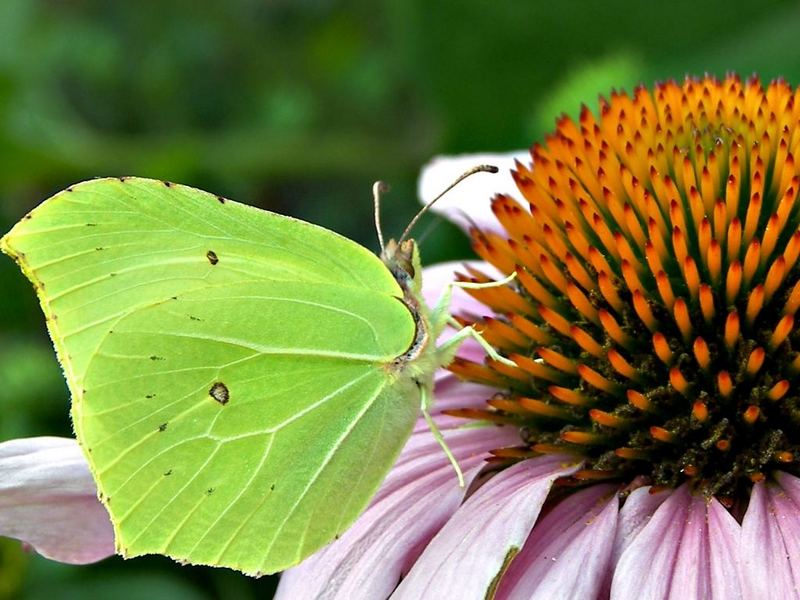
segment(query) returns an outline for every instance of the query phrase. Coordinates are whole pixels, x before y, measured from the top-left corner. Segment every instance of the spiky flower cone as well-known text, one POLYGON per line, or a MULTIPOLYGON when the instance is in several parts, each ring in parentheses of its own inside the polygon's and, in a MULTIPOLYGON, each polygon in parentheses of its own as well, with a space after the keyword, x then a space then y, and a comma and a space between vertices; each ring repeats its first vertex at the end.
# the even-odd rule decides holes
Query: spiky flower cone
MULTIPOLYGON (((493 199, 493 210, 506 234, 473 230, 473 246, 479 255, 505 273, 517 272, 516 285, 472 291, 499 316, 475 322, 488 340, 518 365, 515 369, 490 360, 486 365, 459 360, 451 368, 461 376, 509 391, 490 400, 488 409, 455 411, 459 416, 513 423, 521 428, 524 445, 495 453, 512 460, 543 453, 574 453, 585 457, 585 467, 574 478, 631 480, 640 475, 653 485, 675 487, 688 480, 699 491, 732 501, 775 468, 797 473, 800 437, 800 337, 793 323, 800 303, 800 204, 797 199, 800 180, 794 158, 800 146, 800 92, 777 80, 764 89, 759 81, 707 78, 636 89, 632 96, 619 92, 602 101, 598 117, 584 107, 577 123, 562 116, 554 133, 532 148, 532 165, 517 164, 515 179, 530 206, 530 212, 506 195, 493 199)), ((487 282, 485 274, 473 271, 468 279, 487 282)), ((477 321, 471 315, 461 315, 465 323, 477 321)))

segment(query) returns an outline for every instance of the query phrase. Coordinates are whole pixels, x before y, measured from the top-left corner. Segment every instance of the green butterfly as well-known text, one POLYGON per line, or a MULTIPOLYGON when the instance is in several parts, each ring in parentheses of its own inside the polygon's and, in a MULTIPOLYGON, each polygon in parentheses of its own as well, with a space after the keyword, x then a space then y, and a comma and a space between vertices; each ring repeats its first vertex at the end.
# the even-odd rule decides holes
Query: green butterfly
POLYGON ((0 240, 0 249, 15 259, 34 285, 71 392, 73 424, 115 528, 118 552, 128 557, 157 552, 189 563, 231 567, 249 574, 272 573, 292 566, 342 534, 365 508, 410 435, 420 407, 446 450, 427 412, 433 399, 433 371, 451 361, 458 346, 468 335, 477 338, 492 356, 500 359, 472 329, 464 328, 439 348, 433 342, 450 320, 448 293, 432 311, 421 298, 419 253, 413 239, 388 243, 380 259, 360 245, 320 227, 241 204, 185 186, 139 178, 97 179, 70 187, 37 207, 0 240))

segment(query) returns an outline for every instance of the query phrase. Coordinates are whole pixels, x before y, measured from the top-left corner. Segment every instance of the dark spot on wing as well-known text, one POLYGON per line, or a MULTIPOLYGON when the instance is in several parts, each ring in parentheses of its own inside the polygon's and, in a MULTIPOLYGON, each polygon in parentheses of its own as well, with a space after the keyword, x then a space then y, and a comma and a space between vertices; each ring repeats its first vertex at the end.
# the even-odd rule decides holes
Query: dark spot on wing
POLYGON ((147 399, 151 399, 155 397, 157 395, 155 394, 148 394, 144 397, 147 399))
POLYGON ((165 360, 165 358, 160 356, 153 355, 148 358, 153 361, 160 361, 165 360))
POLYGON ((190 315, 189 316, 190 320, 201 322, 203 321, 203 320, 197 317, 190 315))
POLYGON ((31 219, 32 217, 31 213, 27 213, 23 218, 27 220, 31 219))
POLYGON ((165 422, 160 425, 159 424, 158 431, 160 432, 165 432, 168 426, 168 423, 165 422))
POLYGON ((230 397, 228 388, 224 383, 220 382, 215 382, 212 386, 209 391, 209 395, 215 400, 221 404, 224 405, 228 403, 230 397))
POLYGON ((121 182, 123 183, 125 182, 127 178, 123 176, 119 176, 117 179, 121 182))
POLYGON ((67 187, 69 188, 66 188, 67 193, 68 192, 72 192, 74 191, 72 187, 67 187))
POLYGON ((96 246, 95 251, 101 251, 105 249, 104 247, 97 247, 96 246))
POLYGON ((163 476, 170 476, 172 473, 173 472, 172 469, 170 469, 164 473, 163 476))
POLYGON ((98 225, 95 223, 86 223, 86 226, 89 227, 94 227, 98 225))
POLYGON ((172 186, 172 183, 168 181, 163 181, 163 184, 168 188, 172 186))
POLYGON ((275 487, 275 483, 272 483, 270 487, 270 491, 274 491, 275 487))
POLYGON ((214 492, 214 488, 212 487, 213 488, 208 488, 206 491, 206 495, 210 495, 209 496, 214 492))
POLYGON ((206 255, 207 258, 211 265, 216 265, 219 261, 218 257, 214 251, 213 250, 209 250, 206 255))
POLYGON ((219 196, 218 194, 217 199, 221 204, 223 204, 227 201, 226 200, 223 196, 219 196))

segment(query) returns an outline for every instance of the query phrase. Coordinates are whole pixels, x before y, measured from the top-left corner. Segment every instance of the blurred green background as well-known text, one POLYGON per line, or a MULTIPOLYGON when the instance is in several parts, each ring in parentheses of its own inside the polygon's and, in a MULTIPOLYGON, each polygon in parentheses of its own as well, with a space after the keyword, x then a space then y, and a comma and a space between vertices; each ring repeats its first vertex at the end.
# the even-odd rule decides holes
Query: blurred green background
MULTIPOLYGON (((525 148, 549 130, 559 112, 576 113, 581 101, 595 107, 598 93, 687 74, 758 73, 765 80, 781 75, 795 85, 800 79, 800 8, 792 1, 625 2, 618 0, 508 3, 483 0, 420 1, 241 0, 213 3, 173 0, 110 1, 106 0, 3 0, 0 4, 0 229, 6 230, 37 202, 76 181, 103 175, 140 175, 177 181, 318 223, 374 248, 370 190, 375 178, 390 181, 394 190, 385 200, 384 227, 388 235, 401 231, 416 209, 416 178, 421 166, 436 154, 525 148)), ((252 580, 226 570, 179 567, 167 559, 111 560, 89 567, 67 567, 24 553, 15 541, 0 540, 0 598, 231 599, 270 598, 277 578, 252 580)), ((69 436, 68 397, 32 291, 10 260, 1 259, 0 272, 0 440, 44 434, 69 436)), ((426 262, 468 256, 468 245, 456 229, 443 222, 422 247, 426 262)))

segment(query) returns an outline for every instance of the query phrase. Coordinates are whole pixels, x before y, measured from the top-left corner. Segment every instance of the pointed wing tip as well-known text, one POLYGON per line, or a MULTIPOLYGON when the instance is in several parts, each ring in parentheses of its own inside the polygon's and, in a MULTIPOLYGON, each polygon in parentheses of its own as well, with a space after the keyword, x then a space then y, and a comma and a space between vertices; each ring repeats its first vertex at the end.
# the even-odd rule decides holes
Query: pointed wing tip
POLYGON ((13 228, 0 238, 0 251, 5 254, 13 258, 17 257, 11 245, 10 239, 13 234, 14 228, 13 228))
POLYGON ((32 213, 29 212, 13 225, 14 226, 0 238, 0 251, 16 261, 24 257, 24 255, 14 248, 14 241, 20 234, 32 217, 32 213))

